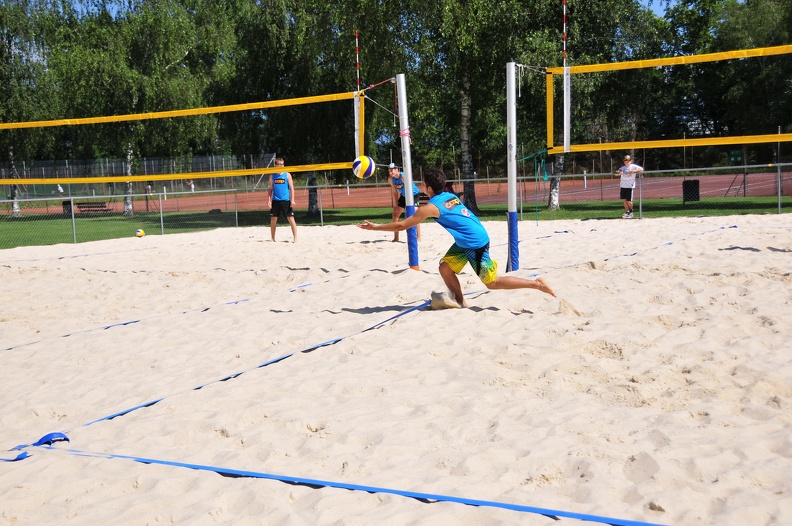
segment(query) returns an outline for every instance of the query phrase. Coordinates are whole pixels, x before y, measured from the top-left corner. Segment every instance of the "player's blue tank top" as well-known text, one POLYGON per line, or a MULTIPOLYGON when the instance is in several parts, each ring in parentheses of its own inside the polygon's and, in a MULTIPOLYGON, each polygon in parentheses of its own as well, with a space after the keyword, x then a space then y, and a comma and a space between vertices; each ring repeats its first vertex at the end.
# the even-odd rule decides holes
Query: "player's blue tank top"
POLYGON ((288 172, 284 172, 277 174, 272 174, 273 200, 290 201, 290 195, 288 181, 288 172))
MULTIPOLYGON (((405 195, 404 188, 404 183, 402 174, 398 177, 393 177, 393 181, 396 188, 403 197, 405 195)), ((420 193, 417 186, 413 181, 412 186, 414 196, 420 193)))
POLYGON ((469 211, 454 193, 444 192, 431 198, 428 203, 434 205, 440 210, 440 217, 434 219, 451 233, 457 245, 463 248, 479 249, 489 243, 489 236, 478 218, 473 213, 469 211))

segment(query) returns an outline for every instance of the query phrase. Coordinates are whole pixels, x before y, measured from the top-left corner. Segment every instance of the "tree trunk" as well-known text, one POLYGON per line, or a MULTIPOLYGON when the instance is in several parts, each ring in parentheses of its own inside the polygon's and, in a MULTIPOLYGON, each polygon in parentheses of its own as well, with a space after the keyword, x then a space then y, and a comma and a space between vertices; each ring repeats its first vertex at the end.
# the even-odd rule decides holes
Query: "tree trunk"
POLYGON ((307 179, 307 185, 309 189, 308 214, 310 216, 319 216, 318 195, 317 182, 315 174, 311 173, 307 179))
POLYGON ((12 211, 11 216, 13 218, 21 216, 21 212, 17 195, 18 195, 18 188, 15 184, 11 186, 12 211))
POLYGON ((467 68, 463 68, 462 77, 462 86, 460 92, 461 107, 460 120, 460 142, 461 174, 463 181, 463 200, 467 208, 475 214, 479 214, 479 212, 476 201, 471 145, 471 85, 470 76, 467 68))
POLYGON ((564 155, 557 155, 553 168, 553 174, 550 180, 550 188, 548 202, 548 208, 551 210, 558 210, 560 207, 560 188, 561 176, 564 170, 564 155))
MULTIPOLYGON (((10 189, 12 202, 12 211, 11 216, 12 218, 19 217, 21 213, 18 200, 18 187, 15 183, 10 189)), ((11 177, 15 179, 20 177, 16 169, 14 161, 13 146, 9 146, 9 157, 11 168, 11 177)))

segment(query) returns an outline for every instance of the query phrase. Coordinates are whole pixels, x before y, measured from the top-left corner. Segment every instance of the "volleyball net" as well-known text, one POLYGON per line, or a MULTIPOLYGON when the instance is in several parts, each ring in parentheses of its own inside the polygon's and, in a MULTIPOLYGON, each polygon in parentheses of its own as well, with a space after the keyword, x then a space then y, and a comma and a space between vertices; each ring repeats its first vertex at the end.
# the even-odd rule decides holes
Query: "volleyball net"
MULTIPOLYGON (((365 120, 365 90, 351 92, 231 105, 120 115, 38 121, 7 123, 0 123, 0 133, 4 130, 90 125, 184 117, 223 113, 261 110, 284 107, 351 100, 353 105, 355 127, 354 140, 356 156, 361 155, 364 150, 365 120)), ((22 183, 28 185, 43 184, 120 183, 165 181, 174 179, 174 173, 138 174, 119 175, 95 175, 75 177, 50 177, 0 178, 0 185, 18 185, 22 183)), ((254 175, 265 175, 282 171, 282 168, 268 167, 191 172, 177 176, 198 179, 225 177, 236 177, 254 175)), ((290 172, 306 172, 328 170, 351 169, 352 160, 343 162, 296 165, 287 167, 290 172)))
MULTIPOLYGON (((580 74, 694 64, 708 62, 780 55, 792 53, 792 45, 778 46, 695 55, 589 65, 546 68, 546 109, 547 141, 548 155, 575 152, 585 152, 609 150, 627 150, 645 148, 695 147, 706 146, 735 145, 787 142, 792 140, 792 133, 756 135, 680 138, 660 140, 613 142, 601 142, 585 144, 570 144, 571 131, 569 125, 570 120, 565 114, 562 146, 556 145, 554 133, 554 78, 559 75, 566 77, 575 74, 580 74)), ((566 92, 565 98, 572 98, 571 93, 566 92)), ((565 90, 568 90, 569 82, 565 82, 565 90)), ((565 112, 570 111, 565 103, 565 112)))

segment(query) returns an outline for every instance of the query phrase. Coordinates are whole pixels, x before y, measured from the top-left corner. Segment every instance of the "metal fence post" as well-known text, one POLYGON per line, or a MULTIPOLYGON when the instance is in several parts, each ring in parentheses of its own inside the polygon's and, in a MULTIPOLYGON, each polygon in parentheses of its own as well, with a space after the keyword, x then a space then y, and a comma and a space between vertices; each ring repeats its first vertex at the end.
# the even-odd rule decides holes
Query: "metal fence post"
MULTIPOLYGON (((782 214, 782 186, 781 163, 781 144, 780 140, 777 144, 776 160, 777 168, 777 192, 778 214, 782 214)), ((778 129, 778 133, 781 134, 781 128, 779 125, 778 129)))
POLYGON ((234 189, 234 201, 235 221, 235 226, 239 228, 238 214, 239 210, 238 205, 238 201, 237 197, 238 195, 238 191, 234 189))
POLYGON ((74 212, 74 200, 73 198, 69 198, 70 205, 71 219, 72 224, 73 242, 75 244, 77 243, 76 230, 76 224, 74 212))

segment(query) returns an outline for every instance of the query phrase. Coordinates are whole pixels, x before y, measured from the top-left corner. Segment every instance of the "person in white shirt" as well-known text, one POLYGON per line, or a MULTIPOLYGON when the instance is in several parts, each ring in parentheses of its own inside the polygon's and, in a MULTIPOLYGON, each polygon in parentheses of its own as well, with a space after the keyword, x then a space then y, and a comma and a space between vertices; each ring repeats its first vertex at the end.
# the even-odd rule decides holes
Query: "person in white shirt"
POLYGON ((633 219, 633 195, 635 184, 636 174, 644 171, 643 167, 633 163, 633 158, 629 155, 625 155, 623 159, 625 165, 619 168, 618 173, 620 176, 620 197, 624 202, 625 212, 621 218, 628 219, 633 219))

